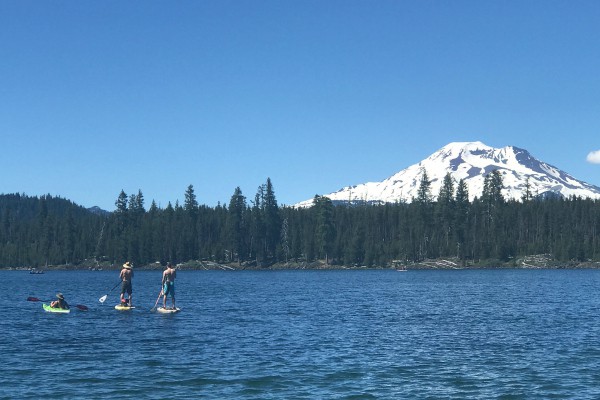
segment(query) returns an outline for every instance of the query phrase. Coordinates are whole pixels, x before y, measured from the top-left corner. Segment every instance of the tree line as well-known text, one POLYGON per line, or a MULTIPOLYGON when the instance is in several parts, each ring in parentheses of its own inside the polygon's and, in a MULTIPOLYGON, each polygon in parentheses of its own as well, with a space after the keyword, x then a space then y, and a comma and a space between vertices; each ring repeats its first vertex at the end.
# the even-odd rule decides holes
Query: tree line
POLYGON ((65 199, 49 196, 33 197, 22 194, 0 195, 0 267, 77 264, 90 259, 119 264, 127 260, 139 265, 196 260, 264 267, 278 263, 323 260, 330 265, 349 266, 387 267, 399 262, 416 262, 431 258, 455 257, 465 262, 492 260, 506 262, 521 256, 547 253, 559 261, 577 261, 600 260, 600 201, 576 197, 564 198, 557 196, 542 198, 534 196, 528 186, 520 200, 506 200, 502 194, 502 176, 497 170, 485 176, 483 192, 471 201, 465 181, 454 181, 448 173, 438 194, 431 193, 431 181, 423 170, 417 196, 410 202, 380 204, 358 203, 334 204, 328 197, 316 195, 311 208, 296 208, 278 205, 271 180, 260 186, 252 199, 248 201, 239 187, 235 188, 228 205, 207 206, 199 204, 193 186, 188 186, 183 204, 175 203, 160 209, 153 200, 147 209, 142 191, 128 195, 122 190, 115 201, 115 210, 105 215, 94 213, 65 199))

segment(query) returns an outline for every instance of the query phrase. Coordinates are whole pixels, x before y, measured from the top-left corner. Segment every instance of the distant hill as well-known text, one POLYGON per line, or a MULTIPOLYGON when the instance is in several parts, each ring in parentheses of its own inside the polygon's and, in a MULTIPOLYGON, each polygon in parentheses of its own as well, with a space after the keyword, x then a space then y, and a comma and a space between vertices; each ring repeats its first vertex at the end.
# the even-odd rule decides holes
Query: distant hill
POLYGON ((68 212, 73 216, 90 214, 92 211, 69 200, 59 197, 49 195, 35 196, 29 196, 25 194, 16 193, 12 194, 0 194, 0 210, 9 210, 22 221, 37 217, 40 212, 46 212, 59 216, 64 215, 68 212))
POLYGON ((103 216, 107 216, 111 214, 111 212, 105 210, 97 206, 95 206, 93 207, 87 208, 87 210, 94 214, 100 215, 103 216))

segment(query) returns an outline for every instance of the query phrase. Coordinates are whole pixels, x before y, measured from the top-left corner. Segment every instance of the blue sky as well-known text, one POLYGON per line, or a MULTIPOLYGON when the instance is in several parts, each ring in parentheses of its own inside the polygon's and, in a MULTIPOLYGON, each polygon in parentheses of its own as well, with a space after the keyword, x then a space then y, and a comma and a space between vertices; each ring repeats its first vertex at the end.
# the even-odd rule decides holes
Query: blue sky
POLYGON ((600 2, 596 1, 241 1, 13 1, 0 1, 0 193, 52 194, 87 207, 96 205, 111 211, 120 192, 144 194, 147 208, 153 199, 162 207, 183 200, 186 188, 192 184, 200 204, 228 203, 237 185, 248 199, 253 199, 258 187, 271 177, 279 204, 291 204, 350 185, 383 180, 453 141, 481 141, 493 147, 516 146, 584 181, 600 186, 600 167, 589 154, 600 149, 600 2))

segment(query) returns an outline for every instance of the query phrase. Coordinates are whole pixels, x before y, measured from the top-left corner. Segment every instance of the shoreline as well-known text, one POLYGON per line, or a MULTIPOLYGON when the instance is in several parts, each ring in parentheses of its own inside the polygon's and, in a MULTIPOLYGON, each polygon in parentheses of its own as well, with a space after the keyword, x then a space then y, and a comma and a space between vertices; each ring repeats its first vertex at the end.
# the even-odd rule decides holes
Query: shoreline
MULTIPOLYGON (((479 260, 475 262, 471 260, 460 260, 456 258, 448 258, 428 259, 417 262, 392 261, 391 265, 383 266, 361 266, 357 265, 351 266, 336 264, 327 264, 323 261, 277 263, 269 265, 259 265, 255 263, 220 263, 209 261, 193 261, 177 264, 175 269, 182 270, 191 270, 262 271, 305 270, 366 270, 373 269, 382 270, 386 269, 393 270, 465 270, 488 269, 600 269, 600 261, 554 261, 550 255, 545 254, 516 258, 507 262, 496 260, 479 260)), ((0 267, 0 270, 8 270, 29 271, 33 274, 37 272, 41 274, 46 271, 82 270, 97 271, 108 270, 113 271, 122 269, 120 264, 113 265, 107 262, 97 263, 84 262, 79 264, 53 265, 35 268, 27 266, 13 267, 0 267)), ((165 266, 159 263, 153 263, 148 265, 136 266, 135 270, 147 271, 164 270, 165 266)))

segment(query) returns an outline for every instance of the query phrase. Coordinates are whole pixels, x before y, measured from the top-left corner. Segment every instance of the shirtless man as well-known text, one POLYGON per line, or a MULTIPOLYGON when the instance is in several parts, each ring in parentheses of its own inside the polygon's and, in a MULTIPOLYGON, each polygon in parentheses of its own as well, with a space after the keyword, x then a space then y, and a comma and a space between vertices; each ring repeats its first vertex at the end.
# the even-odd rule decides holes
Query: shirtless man
POLYGON ((163 308, 166 309, 166 305, 167 295, 171 295, 172 305, 173 310, 176 308, 175 303, 175 288, 174 283, 176 276, 176 271, 173 267, 171 263, 169 262, 164 272, 162 277, 163 295, 163 308))
POLYGON ((121 305, 127 305, 132 308, 132 279, 134 275, 133 271, 133 267, 130 262, 126 262, 123 266, 123 268, 120 273, 120 279, 122 280, 120 297, 121 301, 121 305), (128 300, 125 299, 125 293, 129 294, 128 295, 128 300))

